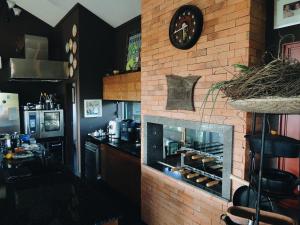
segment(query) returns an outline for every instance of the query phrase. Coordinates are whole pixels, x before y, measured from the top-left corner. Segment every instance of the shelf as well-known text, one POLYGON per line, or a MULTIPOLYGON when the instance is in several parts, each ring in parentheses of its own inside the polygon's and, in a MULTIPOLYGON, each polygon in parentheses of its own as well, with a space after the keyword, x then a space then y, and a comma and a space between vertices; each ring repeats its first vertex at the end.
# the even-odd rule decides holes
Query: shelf
MULTIPOLYGON (((265 150, 264 152, 265 156, 270 157, 280 157, 295 158, 299 158, 300 156, 300 141, 289 137, 278 135, 265 134, 265 150)), ((250 150, 256 153, 260 154, 261 148, 261 140, 262 134, 256 134, 252 135, 247 135, 245 136, 248 141, 249 139, 249 142, 250 150)))
POLYGON ((141 73, 142 72, 138 71, 136 72, 132 72, 124 74, 108 76, 103 78, 103 99, 106 100, 132 101, 141 101, 141 73))
POLYGON ((223 144, 219 143, 216 143, 216 145, 211 147, 207 147, 199 148, 200 149, 193 148, 181 147, 180 151, 181 150, 185 150, 188 151, 197 152, 197 154, 203 155, 205 156, 214 158, 219 161, 223 161, 223 144), (213 153, 212 149, 213 150, 220 152, 219 154, 213 154, 213 153))

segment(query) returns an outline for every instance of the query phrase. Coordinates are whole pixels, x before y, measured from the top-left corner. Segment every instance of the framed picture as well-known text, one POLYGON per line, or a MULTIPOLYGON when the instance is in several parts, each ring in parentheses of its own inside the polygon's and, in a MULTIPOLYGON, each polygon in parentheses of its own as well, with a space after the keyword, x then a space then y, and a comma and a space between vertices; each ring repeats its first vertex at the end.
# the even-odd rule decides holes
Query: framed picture
POLYGON ((274 0, 274 29, 282 28, 285 27, 298 24, 300 23, 300 0, 274 0))
POLYGON ((86 99, 88 100, 84 100, 84 117, 88 118, 95 117, 102 117, 102 100, 100 99, 86 99))
POLYGON ((127 51, 126 70, 127 71, 131 71, 138 70, 140 67, 141 60, 140 59, 141 40, 141 33, 139 32, 140 33, 136 33, 129 35, 128 40, 127 51))

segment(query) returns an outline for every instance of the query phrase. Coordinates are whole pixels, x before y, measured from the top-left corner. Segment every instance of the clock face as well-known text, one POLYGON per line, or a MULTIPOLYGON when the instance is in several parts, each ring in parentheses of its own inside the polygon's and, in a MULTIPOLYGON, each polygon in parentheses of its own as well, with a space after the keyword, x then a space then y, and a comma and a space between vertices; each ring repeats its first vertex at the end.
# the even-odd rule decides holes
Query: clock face
POLYGON ((183 49, 188 49, 192 47, 196 43, 200 36, 202 31, 203 23, 203 17, 202 13, 198 7, 191 5, 184 5, 177 10, 172 18, 169 29, 169 37, 171 42, 176 48, 183 49))

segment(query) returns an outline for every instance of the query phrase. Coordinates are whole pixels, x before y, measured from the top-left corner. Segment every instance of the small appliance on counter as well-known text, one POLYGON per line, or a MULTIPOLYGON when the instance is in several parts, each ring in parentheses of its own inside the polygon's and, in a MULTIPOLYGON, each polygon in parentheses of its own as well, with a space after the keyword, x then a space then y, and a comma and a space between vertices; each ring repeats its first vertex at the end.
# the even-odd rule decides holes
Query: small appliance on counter
POLYGON ((138 123, 131 119, 126 119, 121 122, 121 140, 129 142, 135 142, 138 137, 138 131, 139 123, 138 123))
POLYGON ((108 127, 106 128, 108 128, 108 132, 109 138, 115 139, 119 139, 120 137, 120 120, 117 118, 114 120, 109 121, 108 127))
POLYGON ((63 110, 37 110, 35 111, 24 111, 24 130, 25 134, 29 134, 34 136, 35 138, 39 139, 41 138, 60 137, 64 136, 64 115, 63 110))

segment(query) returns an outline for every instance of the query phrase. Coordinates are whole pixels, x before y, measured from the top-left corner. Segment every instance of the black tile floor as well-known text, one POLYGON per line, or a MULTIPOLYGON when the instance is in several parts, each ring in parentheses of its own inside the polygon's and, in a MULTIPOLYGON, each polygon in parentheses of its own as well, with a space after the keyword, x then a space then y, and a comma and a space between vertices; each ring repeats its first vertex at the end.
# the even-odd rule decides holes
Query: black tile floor
POLYGON ((118 206, 120 209, 122 216, 120 220, 119 221, 119 225, 147 225, 141 221, 140 212, 140 207, 138 207, 132 204, 124 197, 118 193, 107 186, 104 182, 100 180, 95 184, 93 185, 96 191, 98 191, 102 193, 104 193, 108 196, 111 196, 111 200, 113 204, 118 206))

